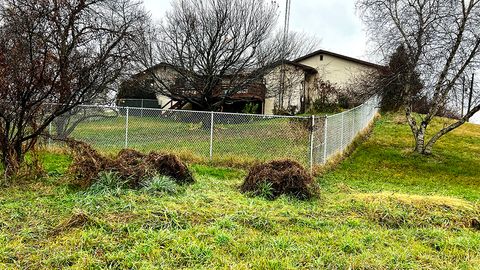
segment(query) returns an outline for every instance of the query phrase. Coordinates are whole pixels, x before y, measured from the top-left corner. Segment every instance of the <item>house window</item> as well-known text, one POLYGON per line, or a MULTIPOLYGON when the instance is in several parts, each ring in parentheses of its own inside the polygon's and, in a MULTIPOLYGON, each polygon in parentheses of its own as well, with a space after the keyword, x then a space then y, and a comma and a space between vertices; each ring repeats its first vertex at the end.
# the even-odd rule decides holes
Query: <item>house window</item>
POLYGON ((323 61, 324 56, 322 55, 320 55, 320 61, 323 61))

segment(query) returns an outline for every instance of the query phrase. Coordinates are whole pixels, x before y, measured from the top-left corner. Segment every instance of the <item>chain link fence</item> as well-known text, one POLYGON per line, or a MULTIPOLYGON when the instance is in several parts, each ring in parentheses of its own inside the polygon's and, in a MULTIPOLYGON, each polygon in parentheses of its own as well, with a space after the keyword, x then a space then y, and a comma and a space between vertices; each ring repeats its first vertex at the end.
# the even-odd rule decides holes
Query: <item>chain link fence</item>
POLYGON ((318 164, 325 164, 329 159, 338 154, 343 153, 354 140, 358 134, 365 130, 374 119, 378 111, 378 98, 374 97, 361 105, 352 109, 333 115, 321 117, 314 117, 312 147, 310 163, 311 166, 318 164))
POLYGON ((173 110, 108 106, 80 106, 71 112, 55 119, 49 127, 49 131, 53 138, 72 138, 84 141, 105 152, 115 152, 126 147, 145 152, 153 151, 184 152, 206 159, 260 161, 287 158, 293 159, 306 166, 325 163, 330 157, 345 150, 359 132, 366 128, 373 119, 377 111, 377 101, 373 99, 356 108, 339 114, 328 116, 283 116, 173 110))

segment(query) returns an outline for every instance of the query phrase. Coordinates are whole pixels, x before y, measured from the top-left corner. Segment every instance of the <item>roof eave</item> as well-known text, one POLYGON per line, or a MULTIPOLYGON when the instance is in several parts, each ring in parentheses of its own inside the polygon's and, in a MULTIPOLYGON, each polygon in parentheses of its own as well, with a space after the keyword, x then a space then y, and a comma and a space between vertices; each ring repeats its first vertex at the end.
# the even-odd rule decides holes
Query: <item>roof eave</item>
POLYGON ((339 58, 349 61, 353 62, 378 69, 384 68, 384 66, 373 63, 359 59, 347 56, 332 52, 324 50, 318 50, 316 51, 311 53, 304 56, 298 58, 293 61, 293 62, 297 63, 309 58, 322 54, 328 55, 339 58))

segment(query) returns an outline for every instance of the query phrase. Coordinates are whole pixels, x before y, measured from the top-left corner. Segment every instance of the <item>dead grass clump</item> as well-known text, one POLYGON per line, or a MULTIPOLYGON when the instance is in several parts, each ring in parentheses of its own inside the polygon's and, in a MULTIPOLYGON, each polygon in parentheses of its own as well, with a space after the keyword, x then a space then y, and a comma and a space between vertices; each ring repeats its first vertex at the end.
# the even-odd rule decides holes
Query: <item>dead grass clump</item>
POLYGON ((74 183, 84 188, 91 186, 101 171, 108 171, 117 173, 120 179, 125 180, 130 188, 138 188, 144 180, 157 174, 168 176, 172 178, 179 184, 192 183, 194 180, 191 173, 186 165, 176 156, 172 154, 163 154, 152 152, 148 155, 143 154, 135 150, 129 149, 121 150, 115 158, 110 158, 103 156, 86 143, 68 139, 67 144, 73 152, 73 162, 70 168, 70 172, 74 177, 74 183))
POLYGON ((407 124, 407 120, 405 116, 403 115, 405 114, 398 113, 393 116, 393 122, 398 125, 402 125, 407 124))
POLYGON ((427 196, 404 194, 374 193, 370 194, 349 194, 349 200, 353 210, 362 217, 368 219, 388 228, 398 228, 402 227, 419 228, 424 228, 432 226, 450 229, 466 228, 479 229, 480 225, 477 220, 480 209, 476 205, 464 200, 455 198, 440 196, 427 196))
POLYGON ((122 149, 118 154, 116 158, 117 160, 121 160, 129 164, 134 165, 141 163, 145 157, 145 155, 140 152, 136 150, 130 149, 122 149))
POLYGON ((53 235, 57 235, 68 230, 76 228, 80 228, 88 224, 93 222, 90 217, 86 214, 82 212, 73 215, 67 220, 64 221, 54 228, 52 232, 50 233, 53 235))
POLYGON ((80 141, 72 140, 67 140, 66 143, 73 153, 73 161, 68 171, 74 176, 74 184, 78 185, 83 188, 90 186, 98 175, 100 171, 106 170, 112 162, 113 161, 101 155, 88 144, 80 141))
POLYGON ((280 160, 253 166, 241 187, 241 192, 249 192, 258 195, 267 195, 267 197, 275 198, 283 194, 293 196, 302 199, 307 199, 316 195, 318 189, 310 173, 309 173, 297 162, 289 160, 280 160), (265 190, 265 186, 267 186, 269 190, 265 190))
POLYGON ((130 149, 124 149, 119 152, 117 156, 110 165, 108 169, 111 171, 115 171, 121 179, 128 180, 128 184, 131 188, 135 188, 139 187, 144 178, 152 174, 150 173, 149 165, 145 161, 146 156, 138 151, 130 149))
POLYGON ((111 213, 106 215, 104 219, 105 220, 109 223, 115 223, 124 224, 133 220, 134 220, 139 217, 139 214, 128 212, 118 212, 120 213, 114 212, 116 213, 111 213))
POLYGON ((145 162, 148 166, 150 170, 157 174, 163 175, 171 177, 176 180, 177 183, 182 184, 193 183, 194 181, 193 177, 187 166, 176 156, 172 154, 163 154, 152 152, 146 157, 145 162))

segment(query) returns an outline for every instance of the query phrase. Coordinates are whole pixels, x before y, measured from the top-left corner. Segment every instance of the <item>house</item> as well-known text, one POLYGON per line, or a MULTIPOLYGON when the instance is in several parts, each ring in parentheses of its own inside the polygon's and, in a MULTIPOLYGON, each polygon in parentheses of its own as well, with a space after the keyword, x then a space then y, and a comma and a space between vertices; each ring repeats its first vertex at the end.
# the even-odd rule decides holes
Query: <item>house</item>
POLYGON ((292 111, 293 113, 305 111, 310 103, 309 83, 318 75, 318 71, 315 68, 292 61, 284 60, 275 64, 270 72, 267 73, 264 77, 264 81, 267 92, 265 96, 263 114, 274 114, 275 109, 283 108, 284 111, 292 111))
POLYGON ((318 84, 322 82, 328 82, 333 86, 339 88, 349 88, 355 81, 358 78, 377 71, 384 67, 373 63, 324 50, 319 50, 294 60, 285 62, 285 66, 278 67, 266 76, 267 97, 265 101, 265 114, 273 114, 276 108, 282 108, 288 111, 292 111, 296 113, 305 111, 310 104, 319 97, 318 88, 318 84), (285 90, 278 93, 279 84, 283 84, 285 90), (281 79, 281 72, 285 74, 284 79, 281 79))
MULTIPOLYGON (((166 63, 160 63, 144 71, 134 75, 128 80, 123 82, 121 87, 117 95, 117 105, 122 106, 126 104, 136 104, 139 102, 129 102, 132 100, 136 101, 139 99, 152 99, 152 94, 156 102, 158 107, 164 109, 177 109, 200 110, 193 104, 187 102, 185 97, 195 97, 196 93, 195 88, 185 77, 180 75, 178 69, 166 63), (163 92, 178 96, 172 97, 160 94, 163 92)), ((237 86, 238 88, 233 95, 229 95, 221 109, 223 112, 241 112, 249 103, 258 104, 256 113, 262 113, 262 107, 265 99, 266 89, 261 77, 260 79, 249 80, 245 85, 237 86)), ((212 96, 212 102, 220 101, 224 95, 225 92, 231 90, 232 81, 238 79, 240 75, 235 76, 231 75, 224 75, 213 91, 212 96)), ((195 75, 201 79, 195 82, 197 83, 202 81, 200 75, 195 75)))
MULTIPOLYGON (((277 111, 282 110, 294 113, 305 112, 315 99, 319 97, 318 88, 319 82, 328 82, 332 85, 339 88, 347 88, 357 78, 383 67, 382 66, 369 62, 324 50, 319 50, 292 61, 284 60, 274 64, 261 80, 251 82, 242 89, 236 92, 221 109, 226 112, 241 112, 248 103, 259 104, 257 113, 266 114, 273 114, 277 111)), ((175 87, 185 92, 192 91, 187 82, 183 81, 176 75, 176 71, 170 65, 162 63, 152 67, 149 71, 154 70, 156 76, 161 77, 165 83, 164 87, 175 87)), ((181 100, 177 100, 161 95, 157 95, 159 106, 165 109, 196 109, 193 105, 181 100)), ((214 91, 219 97, 228 83, 220 83, 218 88, 214 91)), ((146 71, 134 77, 148 80, 148 73, 146 71)), ((225 76, 222 80, 227 81, 232 78, 225 76)))

